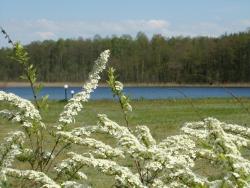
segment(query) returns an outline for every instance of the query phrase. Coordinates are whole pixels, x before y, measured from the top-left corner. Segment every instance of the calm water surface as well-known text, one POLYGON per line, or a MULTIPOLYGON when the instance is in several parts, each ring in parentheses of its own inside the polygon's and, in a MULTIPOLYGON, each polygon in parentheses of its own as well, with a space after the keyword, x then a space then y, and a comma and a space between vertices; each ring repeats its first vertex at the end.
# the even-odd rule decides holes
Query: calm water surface
MULTIPOLYGON (((193 98, 198 98, 219 97, 232 97, 231 93, 236 96, 241 97, 250 97, 250 88, 229 87, 225 89, 220 87, 126 87, 124 90, 125 93, 133 99, 153 99, 186 98, 184 97, 193 98)), ((59 100, 64 99, 65 96, 63 87, 44 87, 40 94, 40 97, 45 95, 49 95, 49 99, 54 99, 59 100)), ((11 92, 20 96, 27 99, 32 99, 32 93, 30 87, 11 87, 7 88, 0 88, 2 90, 7 92, 11 92)), ((112 94, 110 88, 102 87, 98 87, 92 95, 91 99, 95 100, 102 99, 112 99, 112 94)), ((71 96, 71 90, 77 92, 81 91, 81 87, 70 87, 67 91, 68 98, 72 97, 71 96)))

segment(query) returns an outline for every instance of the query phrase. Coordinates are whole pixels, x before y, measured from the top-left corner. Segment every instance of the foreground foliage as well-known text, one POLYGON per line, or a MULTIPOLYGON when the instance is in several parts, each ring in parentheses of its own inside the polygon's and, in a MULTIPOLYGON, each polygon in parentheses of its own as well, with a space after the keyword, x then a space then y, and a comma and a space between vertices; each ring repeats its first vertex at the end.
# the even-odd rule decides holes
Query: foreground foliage
MULTIPOLYGON (((85 84, 82 91, 76 94, 68 101, 59 117, 58 122, 52 129, 44 123, 40 112, 43 105, 37 101, 34 104, 13 94, 0 91, 0 102, 7 104, 13 108, 3 109, 0 113, 4 118, 20 124, 21 130, 9 134, 0 145, 0 171, 1 187, 11 186, 46 187, 89 187, 90 183, 85 172, 85 168, 93 168, 104 174, 114 177, 115 187, 224 187, 249 187, 250 163, 242 154, 244 148, 248 149, 249 143, 250 129, 242 126, 228 124, 213 118, 207 118, 201 121, 186 123, 181 130, 180 135, 170 136, 159 142, 154 139, 147 126, 138 125, 135 129, 131 129, 128 118, 132 110, 129 99, 123 92, 123 84, 116 80, 114 69, 110 68, 108 72, 108 83, 123 112, 124 126, 119 125, 104 114, 97 114, 98 121, 96 125, 84 125, 80 127, 72 127, 78 114, 83 108, 83 103, 88 101, 91 93, 97 87, 100 73, 105 69, 110 52, 106 50, 98 58, 92 71, 89 75, 89 79, 85 84), (203 176, 194 170, 195 165, 197 160, 204 160, 222 171, 219 175, 214 178, 203 176), (110 145, 94 138, 96 134, 108 135, 114 141, 110 145), (47 132, 54 142, 49 145, 44 138, 47 132), (67 152, 67 157, 62 156, 63 152, 67 152), (78 149, 73 149, 75 144, 78 149)), ((31 81, 31 85, 35 83, 35 72, 33 67, 27 66, 28 58, 21 59, 26 54, 21 45, 15 45, 16 55, 27 68, 27 76, 31 81)))

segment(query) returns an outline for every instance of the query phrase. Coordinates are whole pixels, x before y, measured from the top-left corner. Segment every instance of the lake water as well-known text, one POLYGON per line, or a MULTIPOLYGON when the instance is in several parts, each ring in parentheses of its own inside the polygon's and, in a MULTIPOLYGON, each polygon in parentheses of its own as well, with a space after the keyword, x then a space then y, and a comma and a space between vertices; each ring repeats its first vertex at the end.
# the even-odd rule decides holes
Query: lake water
MULTIPOLYGON (((217 87, 125 87, 124 91, 130 98, 135 99, 172 99, 187 98, 185 97, 192 98, 227 97, 232 97, 231 93, 232 94, 238 97, 250 97, 250 88, 230 87, 225 88, 217 87)), ((53 99, 60 100, 65 98, 64 89, 63 87, 46 87, 40 92, 41 96, 49 94, 49 99, 53 99)), ((33 99, 31 89, 28 87, 10 87, 8 88, 0 88, 1 90, 14 93, 24 98, 29 99, 33 99)), ((112 99, 112 94, 110 88, 102 87, 98 87, 94 93, 92 93, 91 99, 95 100, 104 99, 112 99)), ((70 87, 67 91, 68 98, 72 97, 70 91, 73 90, 78 93, 81 89, 80 87, 70 87)))

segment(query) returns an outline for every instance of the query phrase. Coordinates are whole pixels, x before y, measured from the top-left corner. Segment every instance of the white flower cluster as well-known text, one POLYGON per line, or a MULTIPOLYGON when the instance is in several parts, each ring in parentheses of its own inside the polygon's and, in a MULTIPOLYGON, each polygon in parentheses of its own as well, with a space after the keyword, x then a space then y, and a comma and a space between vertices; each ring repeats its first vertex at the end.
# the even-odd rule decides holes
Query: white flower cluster
POLYGON ((75 180, 87 180, 87 175, 81 171, 80 171, 83 166, 83 165, 74 160, 71 156, 70 158, 64 160, 54 168, 57 174, 57 178, 68 180, 72 181, 67 183, 68 185, 72 184, 72 187, 74 183, 72 183, 77 181, 75 180))
POLYGON ((90 126, 85 125, 84 127, 78 127, 71 130, 70 133, 72 133, 72 135, 80 137, 81 136, 86 136, 90 137, 92 133, 102 133, 105 131, 103 130, 98 126, 94 125, 88 125, 90 126))
POLYGON ((57 127, 60 131, 65 125, 75 122, 75 118, 74 118, 83 107, 81 102, 87 102, 90 97, 91 92, 98 86, 98 81, 100 80, 100 76, 99 75, 106 67, 110 53, 110 52, 111 51, 107 50, 100 54, 100 56, 95 62, 95 63, 94 67, 92 71, 89 75, 89 79, 85 84, 83 88, 84 90, 76 94, 69 100, 68 104, 64 107, 64 111, 60 114, 59 122, 62 124, 57 126, 57 127))
POLYGON ((156 143, 155 139, 152 136, 148 127, 146 126, 137 126, 136 129, 136 133, 137 139, 141 142, 147 147, 154 146, 156 143))
POLYGON ((164 185, 167 185, 173 181, 174 182, 178 183, 178 185, 204 185, 206 181, 202 178, 192 173, 190 169, 194 166, 195 150, 195 143, 187 135, 183 135, 173 136, 169 137, 158 144, 156 142, 150 133, 149 129, 145 126, 137 126, 135 130, 137 137, 133 135, 127 127, 123 127, 112 121, 108 119, 106 115, 100 114, 102 115, 98 115, 99 120, 98 125, 105 131, 116 139, 118 140, 118 145, 124 152, 134 159, 139 162, 143 162, 144 166, 141 170, 141 174, 146 175, 140 179, 144 186, 154 185, 152 184, 158 185, 159 182, 163 182, 164 185), (153 181, 158 177, 161 179, 158 178, 158 183, 153 181))
POLYGON ((64 188, 90 188, 90 186, 83 184, 78 183, 74 181, 66 181, 64 182, 60 185, 64 188))
POLYGON ((57 134, 59 137, 60 135, 62 139, 63 137, 63 142, 67 142, 72 143, 79 145, 86 146, 92 149, 94 149, 93 152, 95 154, 99 157, 102 158, 107 158, 120 157, 124 157, 122 151, 118 149, 112 147, 102 142, 92 138, 83 138, 76 136, 75 137, 72 133, 64 131, 58 131, 57 134))
POLYGON ((61 186, 59 185, 45 174, 45 173, 32 170, 20 170, 8 168, 5 168, 4 170, 4 174, 7 176, 17 178, 27 179, 36 183, 40 183, 42 186, 40 187, 47 188, 60 188, 61 186))
POLYGON ((128 97, 124 95, 123 90, 123 84, 119 81, 116 80, 115 71, 115 69, 111 68, 110 68, 108 72, 108 76, 109 78, 108 83, 112 90, 114 96, 117 96, 119 99, 119 101, 124 113, 126 114, 130 111, 132 111, 132 107, 129 102, 129 98, 128 97))
MULTIPOLYGON (((190 169, 194 166, 195 150, 195 143, 185 135, 172 136, 167 138, 158 144, 152 136, 149 130, 146 126, 136 126, 136 136, 126 127, 121 126, 107 118, 107 116, 103 114, 98 115, 99 120, 98 125, 102 133, 107 133, 117 140, 118 147, 113 149, 113 148, 99 141, 89 138, 81 138, 81 136, 91 136, 87 129, 78 128, 70 132, 65 132, 61 131, 56 134, 60 135, 65 141, 86 146, 95 150, 90 152, 100 154, 95 157, 89 153, 88 156, 70 152, 71 157, 65 160, 56 167, 56 171, 60 176, 69 177, 75 176, 75 179, 79 178, 77 170, 81 169, 84 166, 92 167, 106 174, 115 176, 116 184, 127 187, 158 187, 160 182, 167 187, 171 184, 175 185, 181 186, 205 185, 206 181, 205 179, 194 174, 190 169), (140 172, 134 173, 126 167, 120 165, 114 161, 117 154, 124 154, 136 161, 137 165, 140 165, 140 161, 144 166, 140 167, 140 172)), ((98 131, 97 127, 91 130, 98 131)))
POLYGON ((114 138, 118 140, 119 143, 118 144, 122 147, 124 151, 128 153, 132 156, 136 158, 140 156, 144 155, 144 151, 146 150, 146 147, 140 143, 138 139, 132 134, 130 132, 128 128, 126 127, 120 126, 116 123, 107 118, 108 117, 104 114, 99 114, 98 117, 99 121, 98 124, 102 130, 114 137, 114 138))
MULTIPOLYGON (((249 187, 250 185, 249 181, 250 173, 250 161, 244 158, 240 152, 242 147, 248 146, 249 140, 245 138, 249 137, 248 136, 248 128, 242 127, 238 125, 232 125, 221 122, 216 119, 212 118, 208 118, 203 121, 194 123, 186 123, 182 130, 186 134, 190 135, 199 142, 204 144, 208 147, 205 149, 197 147, 197 156, 200 158, 206 159, 217 166, 226 171, 221 180, 220 179, 216 181, 217 188, 225 182, 233 187, 249 187)), ((211 183, 215 184, 215 182, 209 182, 211 183)))
POLYGON ((117 81, 116 80, 114 84, 115 90, 119 91, 118 92, 123 90, 123 84, 121 82, 117 81))
MULTIPOLYGON (((9 136, 5 138, 3 143, 0 146, 0 174, 1 174, 4 175, 2 174, 2 170, 4 170, 4 168, 12 166, 13 161, 16 156, 21 153, 20 150, 20 146, 22 146, 24 141, 25 136, 23 132, 19 131, 15 131, 17 132, 13 132, 9 133, 9 136)), ((1 179, 1 175, 0 176, 0 180, 1 179)))
POLYGON ((237 125, 238 124, 229 124, 222 122, 220 123, 222 124, 220 124, 224 131, 234 134, 239 135, 245 138, 250 139, 250 128, 245 127, 237 125))
POLYGON ((5 115, 12 116, 11 118, 13 121, 20 122, 22 125, 23 126, 28 128, 33 127, 33 123, 36 122, 36 124, 37 124, 42 127, 45 128, 45 126, 41 121, 41 117, 39 112, 31 102, 16 95, 12 93, 7 93, 3 91, 0 91, 0 101, 6 102, 12 106, 16 107, 19 110, 16 112, 4 110, 3 112, 2 110, 0 114, 5 115))
POLYGON ((57 169, 60 173, 61 172, 66 169, 67 169, 71 166, 72 167, 81 166, 85 166, 93 168, 105 174, 115 176, 115 178, 120 186, 131 187, 135 187, 142 188, 144 187, 139 178, 138 174, 133 174, 127 167, 123 167, 119 165, 115 162, 110 160, 102 159, 97 159, 92 156, 88 157, 71 152, 69 154, 71 157, 63 162, 57 169))

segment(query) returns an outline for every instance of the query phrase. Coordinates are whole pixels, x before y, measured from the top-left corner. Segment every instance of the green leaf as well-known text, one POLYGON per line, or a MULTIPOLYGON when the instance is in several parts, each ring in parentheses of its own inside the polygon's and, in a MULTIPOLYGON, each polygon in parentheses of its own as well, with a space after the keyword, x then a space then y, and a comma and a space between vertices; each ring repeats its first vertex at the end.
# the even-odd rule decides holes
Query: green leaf
POLYGON ((46 95, 42 97, 41 101, 39 101, 39 105, 41 109, 46 110, 47 110, 49 106, 48 103, 48 99, 49 95, 46 95))
POLYGON ((39 85, 35 87, 35 93, 38 94, 40 93, 43 87, 43 84, 39 83, 41 84, 37 84, 39 85))
POLYGON ((19 77, 23 80, 28 80, 27 76, 26 75, 22 75, 19 77))

